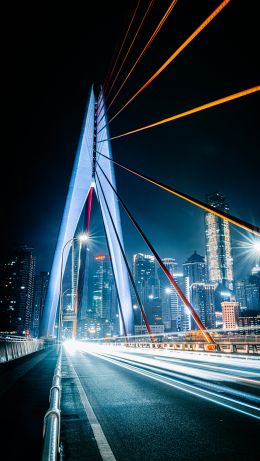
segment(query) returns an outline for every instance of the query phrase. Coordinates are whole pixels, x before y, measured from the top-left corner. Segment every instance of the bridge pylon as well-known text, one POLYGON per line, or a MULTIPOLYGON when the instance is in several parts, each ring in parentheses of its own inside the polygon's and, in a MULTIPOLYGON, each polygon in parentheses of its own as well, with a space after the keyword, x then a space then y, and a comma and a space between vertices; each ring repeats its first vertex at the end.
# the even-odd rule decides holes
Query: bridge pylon
MULTIPOLYGON (((55 324, 60 294, 61 279, 64 273, 70 249, 68 244, 65 249, 67 242, 74 238, 79 219, 91 188, 95 190, 99 201, 110 253, 118 296, 119 296, 127 334, 133 334, 133 313, 129 282, 126 266, 120 248, 119 244, 98 183, 95 177, 95 161, 97 155, 99 162, 116 190, 116 184, 113 163, 108 159, 112 159, 112 151, 109 137, 104 99, 101 91, 97 102, 92 86, 89 96, 78 147, 76 154, 64 210, 53 261, 41 327, 41 335, 47 338, 55 336, 55 324), (97 142, 100 150, 106 157, 99 156, 96 152, 97 142)), ((118 202, 115 193, 104 179, 102 186, 110 206, 110 212, 122 245, 124 246, 118 202)), ((121 332, 123 335, 123 328, 121 319, 121 332)))

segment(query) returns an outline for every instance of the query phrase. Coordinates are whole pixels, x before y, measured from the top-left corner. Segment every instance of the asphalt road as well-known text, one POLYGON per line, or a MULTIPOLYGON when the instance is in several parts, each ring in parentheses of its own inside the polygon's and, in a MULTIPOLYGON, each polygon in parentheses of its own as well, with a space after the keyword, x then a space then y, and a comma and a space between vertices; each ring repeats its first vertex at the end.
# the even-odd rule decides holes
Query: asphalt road
POLYGON ((175 355, 151 351, 136 352, 109 348, 88 350, 66 350, 63 362, 63 375, 65 380, 63 384, 62 411, 68 417, 70 412, 75 416, 71 420, 71 431, 67 431, 63 421, 62 439, 67 447, 64 458, 72 460, 87 459, 114 459, 118 461, 151 460, 206 460, 251 461, 259 459, 259 444, 260 424, 258 407, 260 402, 259 387, 259 361, 231 360, 199 355, 180 354, 175 355), (90 414, 86 415, 82 403, 86 396, 92 408, 114 457, 108 454, 100 455, 96 441, 91 430, 95 425, 90 414), (74 446, 74 450, 70 450, 69 445, 77 435, 84 430, 85 434, 74 446))

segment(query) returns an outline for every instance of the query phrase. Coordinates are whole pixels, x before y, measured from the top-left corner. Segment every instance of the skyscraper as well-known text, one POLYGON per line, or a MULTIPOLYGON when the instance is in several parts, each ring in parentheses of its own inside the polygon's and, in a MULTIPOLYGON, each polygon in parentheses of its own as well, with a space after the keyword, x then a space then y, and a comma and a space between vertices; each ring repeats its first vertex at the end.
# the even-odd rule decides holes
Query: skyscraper
POLYGON ((49 272, 41 272, 35 276, 34 283, 33 304, 31 324, 31 333, 33 337, 38 337, 40 324, 41 319, 43 310, 48 287, 49 277, 49 272))
MULTIPOLYGON (((190 314, 187 309, 183 302, 180 298, 176 291, 172 286, 168 286, 165 291, 170 297, 171 324, 171 329, 174 331, 186 331, 190 330, 191 326, 191 319, 190 314)), ((183 273, 177 273, 172 274, 175 280, 188 300, 190 299, 189 288, 189 281, 188 277, 184 277, 183 273)))
MULTIPOLYGON (((162 317, 166 330, 179 331, 186 331, 190 329, 190 315, 181 299, 165 275, 161 268, 158 268, 158 275, 160 289, 159 292, 162 304, 162 317)), ((163 262, 187 298, 189 300, 189 279, 182 273, 178 271, 178 264, 176 259, 167 257, 169 258, 163 258, 163 262)))
MULTIPOLYGON (((208 271, 208 277, 209 281, 217 286, 221 284, 224 288, 232 290, 233 288, 233 262, 231 252, 231 240, 229 224, 227 221, 210 213, 205 213, 206 254, 208 271)), ((207 195, 207 203, 216 208, 222 211, 229 212, 229 206, 226 201, 224 195, 217 192, 207 195)))
POLYGON ((33 289, 35 266, 35 257, 32 249, 25 245, 14 248, 11 252, 4 263, 1 268, 0 289, 0 330, 6 332, 12 332, 20 335, 29 334, 31 323, 33 296, 33 289))
MULTIPOLYGON (((171 302, 171 296, 172 290, 168 279, 161 268, 159 266, 158 272, 159 296, 161 300, 162 316, 163 323, 166 330, 170 331, 172 328, 171 302)), ((178 262, 173 258, 169 257, 167 258, 163 258, 162 260, 164 264, 172 275, 178 272, 178 262)))
POLYGON ((207 280, 207 275, 205 259, 204 257, 200 255, 195 251, 194 252, 190 257, 189 257, 185 263, 183 263, 183 272, 184 276, 189 277, 189 281, 190 285, 194 283, 201 282, 206 282, 207 280))
POLYGON ((247 307, 246 294, 246 289, 245 291, 246 284, 245 280, 240 280, 242 281, 236 281, 235 286, 235 293, 236 301, 240 303, 241 308, 245 308, 247 307))
POLYGON ((97 255, 94 260, 93 283, 93 310, 95 313, 97 319, 101 319, 111 321, 112 299, 113 299, 112 292, 114 284, 112 269, 111 264, 111 260, 110 256, 104 255, 97 255))
POLYGON ((245 286, 246 302, 246 304, 247 308, 252 309, 259 309, 260 307, 260 287, 255 284, 249 283, 248 282, 245 286))
POLYGON ((247 307, 250 308, 256 309, 260 309, 260 267, 257 265, 252 268, 251 273, 248 279, 248 283, 246 286, 246 291, 247 307))
POLYGON ((252 270, 250 275, 244 280, 235 282, 235 293, 236 301, 240 302, 240 307, 243 308, 254 309, 258 310, 260 307, 260 270, 259 266, 255 266, 252 270))
MULTIPOLYGON (((158 312, 161 312, 161 308, 160 303, 158 299, 158 289, 159 291, 156 265, 154 256, 138 253, 133 256, 133 276, 135 284, 139 294, 140 298, 148 319, 150 323, 154 316, 153 312, 156 305, 158 312)), ((135 324, 139 326, 142 322, 141 314, 139 308, 135 312, 135 324)), ((136 303, 134 292, 133 294, 133 298, 136 303)))
POLYGON ((223 324, 224 328, 229 329, 237 328, 238 324, 239 314, 240 316, 240 310, 239 303, 235 301, 231 301, 227 302, 222 302, 221 304, 223 316, 223 324))
POLYGON ((142 303, 144 304, 150 299, 149 296, 154 298, 158 297, 158 286, 156 274, 156 269, 155 260, 154 256, 138 253, 133 256, 133 277, 141 299, 142 303))
MULTIPOLYGON (((191 298, 191 302, 193 306, 197 312, 202 322, 207 329, 215 328, 215 309, 214 296, 215 294, 214 285, 212 284, 200 282, 201 283, 194 283, 190 286, 191 298)), ((193 321, 193 327, 195 327, 195 323, 193 321)))

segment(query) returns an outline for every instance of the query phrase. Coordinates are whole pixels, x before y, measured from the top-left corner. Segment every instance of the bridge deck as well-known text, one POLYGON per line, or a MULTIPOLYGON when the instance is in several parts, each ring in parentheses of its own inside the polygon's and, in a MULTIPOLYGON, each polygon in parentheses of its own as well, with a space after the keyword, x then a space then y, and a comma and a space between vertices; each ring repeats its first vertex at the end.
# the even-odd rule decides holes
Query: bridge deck
POLYGON ((42 452, 43 430, 43 418, 49 406, 49 392, 57 359, 56 349, 53 348, 37 352, 4 364, 0 364, 0 400, 2 420, 1 423, 1 459, 7 459, 10 461, 21 459, 31 460, 36 461, 41 459, 42 452))
POLYGON ((259 405, 258 363, 253 363, 249 369, 246 361, 219 364, 213 361, 206 362, 204 357, 198 357, 199 362, 186 356, 161 357, 159 354, 126 350, 119 352, 104 349, 101 353, 78 350, 64 350, 62 367, 61 434, 65 460, 74 461, 89 459, 94 460, 98 459, 97 444, 104 460, 115 461, 148 461, 169 460, 184 461, 192 459, 218 461, 254 461, 258 459, 257 435, 259 431, 259 420, 254 418, 255 409, 249 414, 250 407, 259 405), (101 429, 104 433, 100 439, 101 429))

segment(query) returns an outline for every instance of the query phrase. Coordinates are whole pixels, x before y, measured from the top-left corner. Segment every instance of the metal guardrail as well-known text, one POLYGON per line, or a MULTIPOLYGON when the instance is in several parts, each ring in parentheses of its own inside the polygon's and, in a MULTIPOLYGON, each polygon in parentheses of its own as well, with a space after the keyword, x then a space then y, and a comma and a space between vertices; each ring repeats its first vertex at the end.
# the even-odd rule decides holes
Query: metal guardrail
POLYGON ((44 340, 42 339, 26 338, 17 336, 15 337, 0 337, 0 363, 7 362, 40 350, 44 349, 46 345, 44 340))
POLYGON ((60 409, 61 385, 61 371, 62 349, 61 345, 55 370, 49 397, 50 404, 49 408, 44 417, 43 435, 44 441, 43 448, 42 461, 56 461, 58 458, 58 454, 60 451, 60 420, 61 422, 60 409))
POLYGON ((219 352, 253 354, 260 354, 260 340, 253 342, 253 341, 245 343, 246 342, 237 341, 233 343, 228 341, 220 342, 216 344, 210 344, 203 342, 187 342, 189 341, 183 342, 158 342, 154 344, 147 342, 134 342, 124 343, 124 347, 143 348, 166 349, 172 350, 183 351, 196 351, 219 352))

